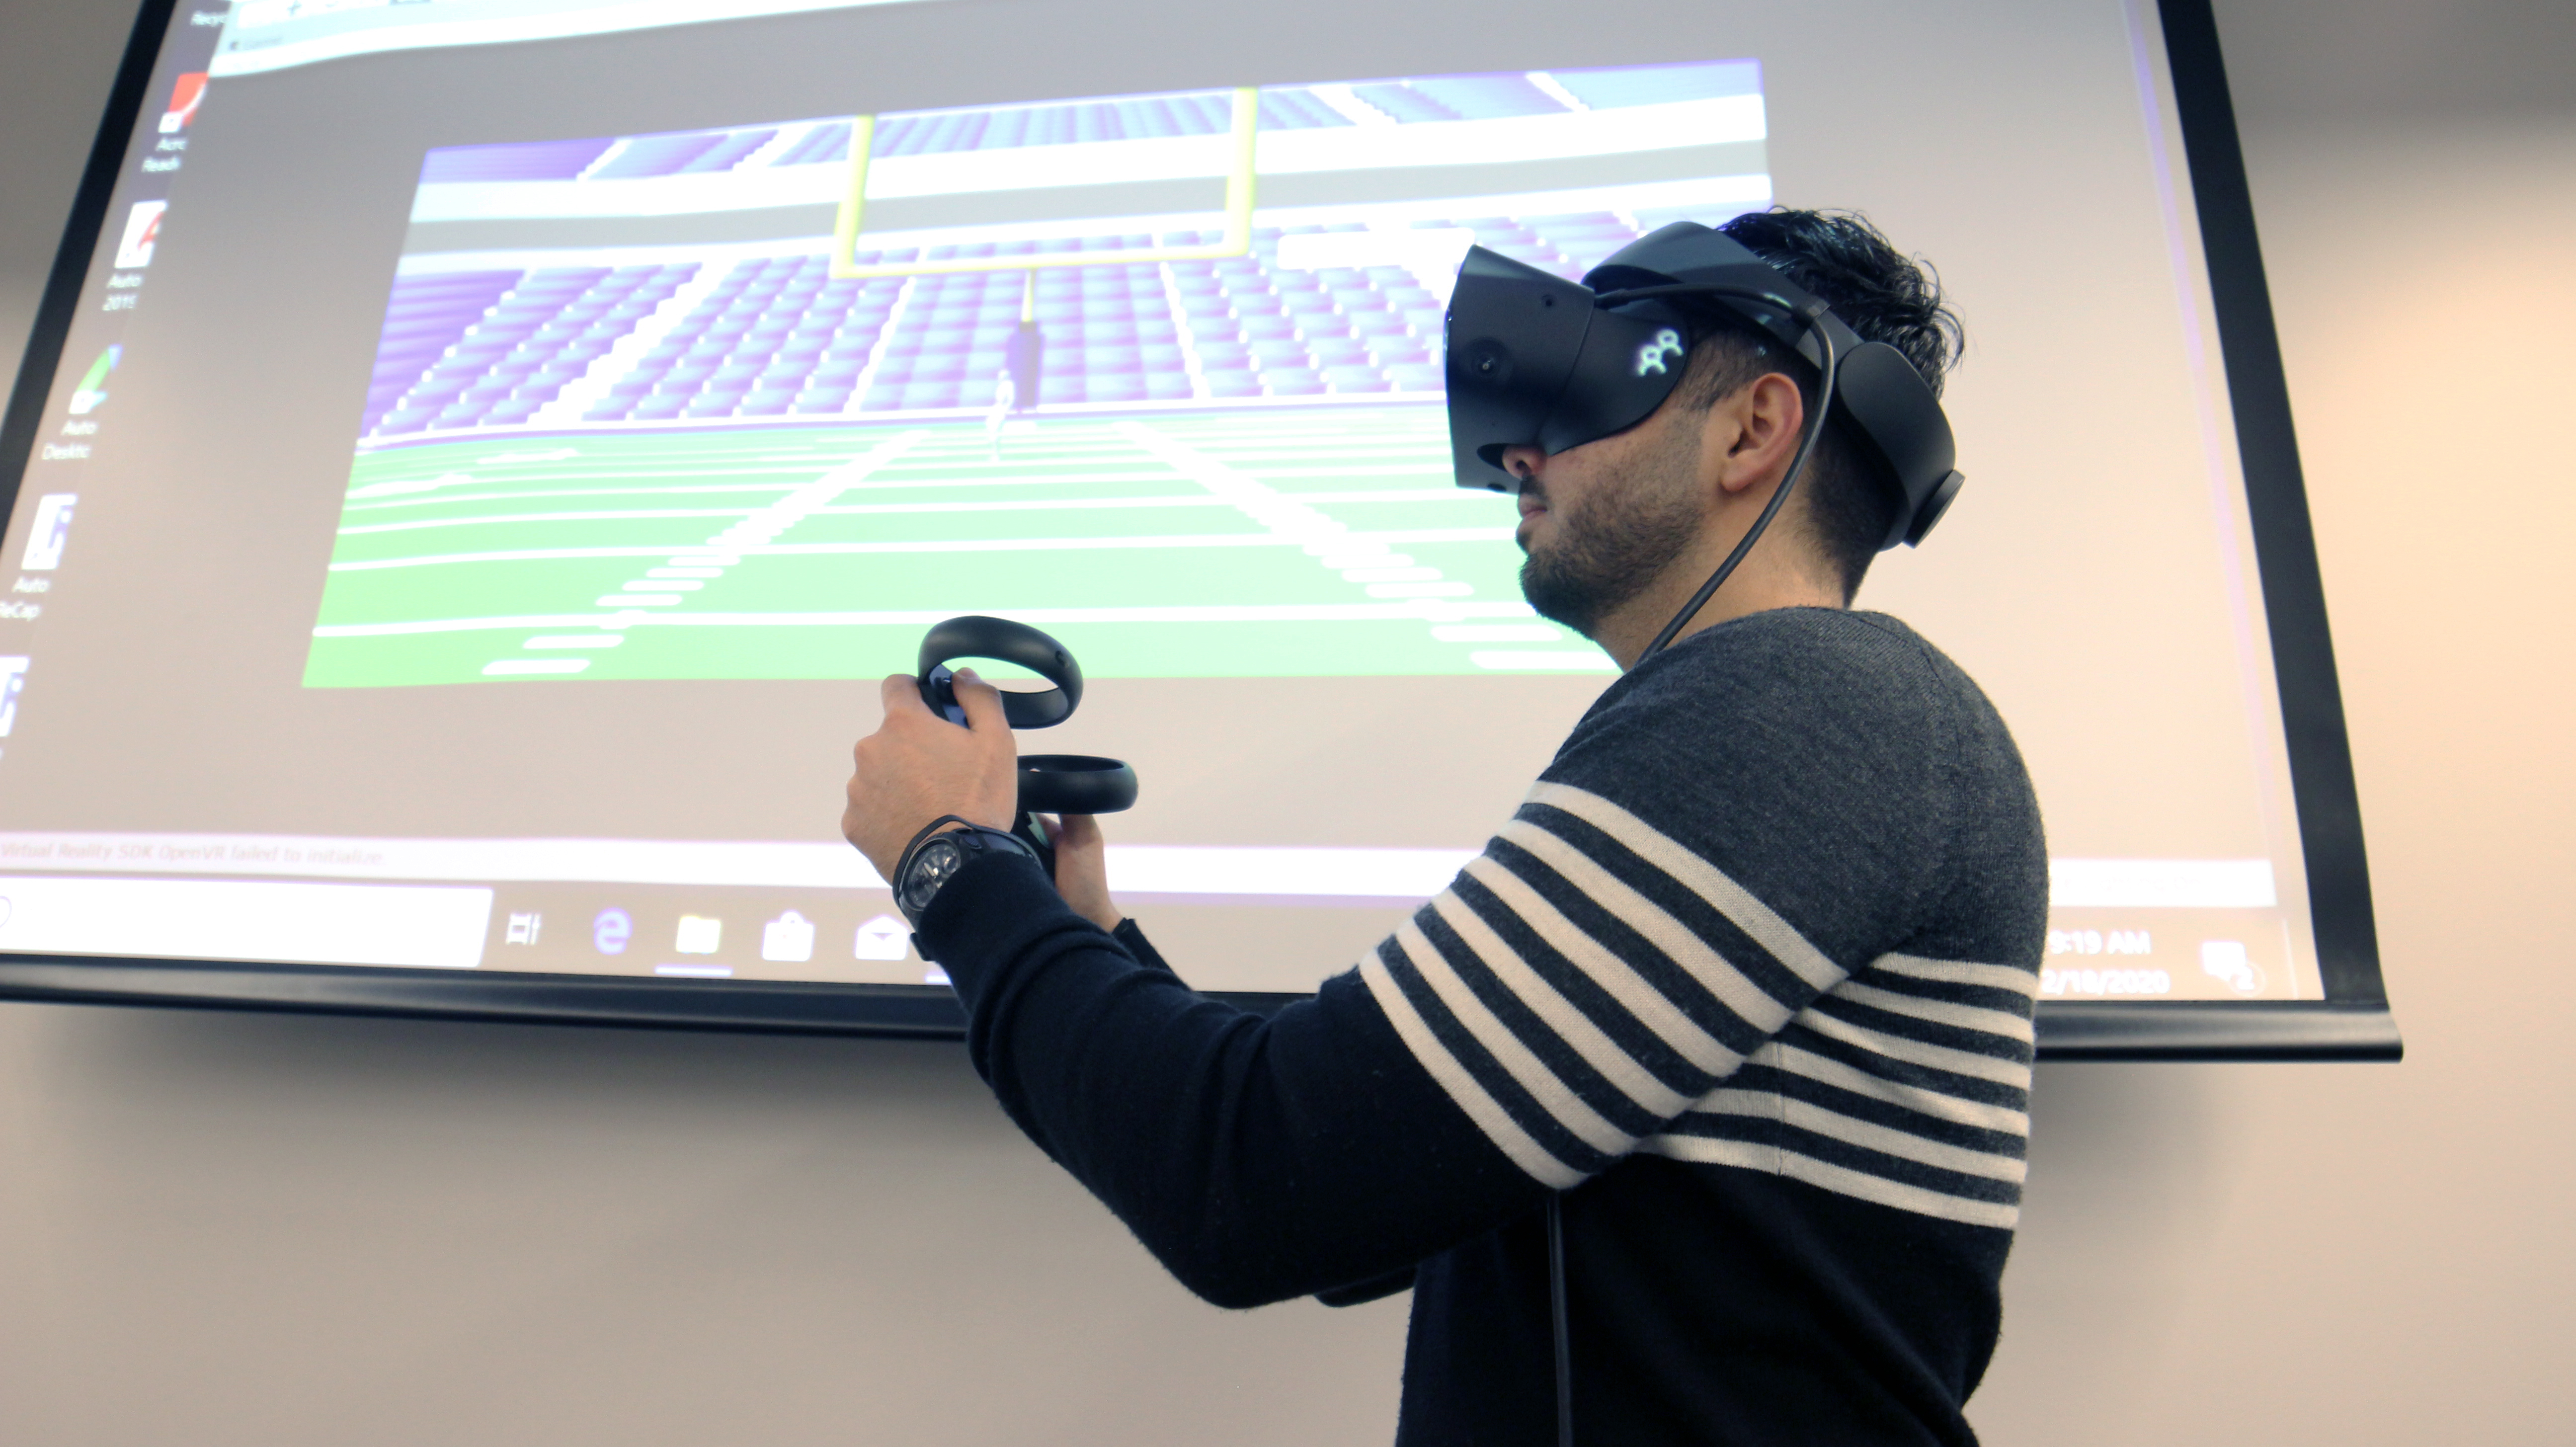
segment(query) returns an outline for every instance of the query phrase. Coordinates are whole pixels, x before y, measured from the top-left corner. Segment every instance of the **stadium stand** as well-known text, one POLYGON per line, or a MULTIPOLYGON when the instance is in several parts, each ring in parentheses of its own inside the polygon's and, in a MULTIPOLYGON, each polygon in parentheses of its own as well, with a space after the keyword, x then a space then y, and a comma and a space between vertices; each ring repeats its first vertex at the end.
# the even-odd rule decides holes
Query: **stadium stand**
MULTIPOLYGON (((665 316, 631 348, 612 351, 701 270, 701 263, 406 274, 394 287, 360 435, 372 439, 523 425, 577 377, 585 385, 545 421, 623 424, 979 411, 995 406, 1008 342, 1027 304, 1044 341, 1036 406, 1258 405, 1270 399, 1420 396, 1439 392, 1443 298, 1408 266, 1301 269, 1279 263, 1282 235, 1365 229, 1354 222, 1257 228, 1250 254, 1226 259, 1066 265, 1073 255, 1214 246, 1223 233, 1195 231, 1013 239, 903 251, 859 250, 857 262, 992 261, 999 269, 835 281, 810 242, 780 242, 780 254, 702 263, 725 270, 680 316, 665 316)), ((1264 131, 1482 120, 1760 94, 1760 67, 1748 61, 1264 88, 1258 120, 1264 131)), ((423 184, 620 181, 846 163, 854 124, 847 118, 599 140, 444 148, 427 156, 423 184)), ((1214 91, 891 114, 876 119, 872 152, 878 158, 1220 133, 1231 124, 1231 93, 1214 91)), ((1472 230, 1478 243, 1571 278, 1644 231, 1674 219, 1723 220, 1703 209, 1444 219, 1420 224, 1472 230)))
MULTIPOLYGON (((1033 313, 1044 340, 1039 405, 1207 402, 1241 406, 1272 398, 1421 396, 1441 389, 1442 300, 1406 267, 1288 269, 1277 262, 1282 235, 1364 229, 1346 224, 1257 228, 1251 254, 1229 259, 1043 267, 1037 271, 1033 313)), ((1028 272, 1020 268, 834 281, 823 256, 808 252, 738 260, 688 314, 613 379, 584 421, 662 423, 988 409, 994 405, 1008 338, 1019 322, 1028 272)), ((399 279, 391 299, 362 436, 381 438, 522 424, 669 298, 698 268, 688 264, 442 273, 399 279)), ((1473 230, 1480 244, 1569 277, 1679 212, 1599 213, 1538 217, 1490 216, 1445 223, 1473 230)), ((858 254, 861 264, 1214 244, 1221 232, 1146 233, 858 254)))
POLYGON ((685 263, 660 266, 549 268, 521 272, 487 271, 398 278, 389 305, 362 430, 365 437, 510 425, 524 422, 677 290, 698 268, 685 263))
POLYGON ((611 138, 452 147, 431 150, 425 155, 420 184, 571 180, 577 178, 616 143, 611 138))

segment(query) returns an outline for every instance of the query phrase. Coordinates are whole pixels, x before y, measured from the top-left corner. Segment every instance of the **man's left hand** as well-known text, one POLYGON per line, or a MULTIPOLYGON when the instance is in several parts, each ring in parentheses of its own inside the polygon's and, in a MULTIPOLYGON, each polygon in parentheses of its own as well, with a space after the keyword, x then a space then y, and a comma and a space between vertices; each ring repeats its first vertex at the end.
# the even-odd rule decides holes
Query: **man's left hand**
POLYGON ((881 683, 885 717, 879 731, 857 742, 841 831, 890 885, 907 844, 931 820, 952 814, 988 828, 1009 829, 1017 815, 1017 746, 1006 719, 999 691, 965 668, 957 672, 954 691, 968 718, 963 729, 931 711, 921 698, 917 681, 909 675, 891 675, 881 683))

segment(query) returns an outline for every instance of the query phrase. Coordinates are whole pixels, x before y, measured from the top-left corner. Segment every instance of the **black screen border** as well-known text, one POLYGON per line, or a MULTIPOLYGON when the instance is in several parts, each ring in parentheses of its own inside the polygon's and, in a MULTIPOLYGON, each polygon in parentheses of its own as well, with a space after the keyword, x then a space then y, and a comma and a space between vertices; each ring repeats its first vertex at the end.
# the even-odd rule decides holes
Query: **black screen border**
MULTIPOLYGON (((2037 1014, 2041 1059, 2166 1060, 2391 1060, 2403 1052, 2382 979, 2355 777, 2286 379, 2212 0, 2157 0, 2237 436, 2280 700, 2325 1000, 2317 1002, 2042 1003, 2037 1014)), ((734 981, 625 980, 612 977, 0 954, 0 999, 584 1025, 962 1039, 965 1020, 952 992, 935 987, 734 981)), ((180 0, 142 0, 0 426, 0 518, 11 515, 133 134, 180 0)), ((1302 995, 1222 995, 1266 1012, 1302 995)))

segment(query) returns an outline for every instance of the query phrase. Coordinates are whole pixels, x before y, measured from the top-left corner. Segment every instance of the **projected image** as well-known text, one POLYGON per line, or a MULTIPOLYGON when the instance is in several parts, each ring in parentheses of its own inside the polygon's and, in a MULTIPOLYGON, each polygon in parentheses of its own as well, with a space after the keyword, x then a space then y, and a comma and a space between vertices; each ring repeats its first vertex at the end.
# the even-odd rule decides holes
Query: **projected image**
POLYGON ((1610 671, 1608 659, 1521 602, 1509 505, 1450 479, 1438 349, 1448 283, 1463 249, 1477 243, 1573 278, 1634 237, 1677 218, 1713 223, 1771 200, 1758 65, 1732 62, 1232 89, 752 124, 698 132, 453 148, 427 155, 391 296, 304 682, 320 688, 507 680, 845 678, 906 668, 924 625, 962 612, 993 612, 1080 634, 1085 670, 1098 678, 1610 671))

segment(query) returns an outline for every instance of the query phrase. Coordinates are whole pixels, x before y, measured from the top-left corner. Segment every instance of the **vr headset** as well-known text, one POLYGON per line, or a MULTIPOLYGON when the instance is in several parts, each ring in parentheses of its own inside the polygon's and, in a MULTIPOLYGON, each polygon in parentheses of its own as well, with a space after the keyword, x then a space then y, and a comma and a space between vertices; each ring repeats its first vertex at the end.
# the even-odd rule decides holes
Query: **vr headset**
POLYGON ((1933 390, 1900 351, 1857 335, 1818 300, 1731 237, 1693 222, 1675 222, 1633 242, 1573 283, 1478 246, 1466 252, 1446 320, 1446 377, 1456 479, 1460 486, 1506 490, 1516 486, 1499 461, 1508 446, 1532 445, 1552 454, 1626 430, 1650 416, 1679 383, 1688 360, 1690 327, 1670 301, 1688 298, 1719 306, 1814 365, 1833 393, 1815 427, 1835 412, 1847 418, 1901 502, 1882 549, 1921 542, 1950 504, 1964 479, 1954 468, 1954 438, 1933 390))

